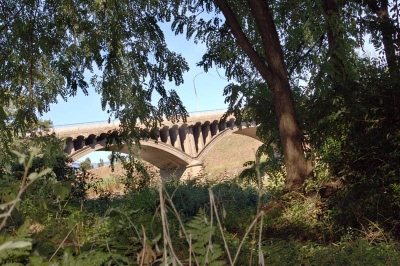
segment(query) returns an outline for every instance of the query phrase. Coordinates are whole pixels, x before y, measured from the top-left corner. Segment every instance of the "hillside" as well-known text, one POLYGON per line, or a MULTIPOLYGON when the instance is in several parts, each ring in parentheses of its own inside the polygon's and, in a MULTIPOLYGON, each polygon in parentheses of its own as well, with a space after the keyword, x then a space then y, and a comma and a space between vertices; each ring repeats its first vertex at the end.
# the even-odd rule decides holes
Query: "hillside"
POLYGON ((208 178, 216 177, 217 178, 227 176, 232 177, 237 175, 244 169, 243 164, 244 163, 251 160, 255 160, 255 154, 258 148, 261 144, 261 142, 252 138, 245 136, 236 134, 232 134, 225 137, 223 141, 218 142, 206 156, 204 160, 205 173, 208 178))

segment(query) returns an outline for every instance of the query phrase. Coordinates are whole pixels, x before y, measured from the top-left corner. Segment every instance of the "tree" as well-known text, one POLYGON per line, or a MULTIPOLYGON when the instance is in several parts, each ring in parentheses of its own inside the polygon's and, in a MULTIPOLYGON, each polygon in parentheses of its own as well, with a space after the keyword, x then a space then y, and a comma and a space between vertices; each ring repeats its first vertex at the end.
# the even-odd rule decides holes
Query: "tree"
POLYGON ((399 48, 396 44, 399 27, 397 12, 398 6, 396 1, 280 1, 275 8, 277 27, 282 32, 280 36, 284 41, 284 51, 294 63, 287 62, 293 71, 288 71, 301 77, 303 71, 305 85, 300 93, 295 93, 302 128, 308 137, 308 141, 317 160, 317 168, 314 176, 314 180, 342 180, 346 188, 338 196, 328 199, 337 216, 338 224, 345 226, 359 224, 362 219, 379 219, 390 231, 393 225, 387 222, 394 218, 393 213, 397 213, 400 206, 395 203, 398 196, 396 189, 398 181, 398 166, 395 162, 399 160, 399 137, 400 121, 399 103, 400 97, 399 76, 396 72, 398 61, 399 48), (366 56, 362 53, 372 49, 364 44, 366 37, 371 39, 378 54, 377 58, 366 56), (371 3, 388 8, 389 13, 383 12, 383 18, 371 10, 366 3, 371 3), (324 175, 321 169, 327 171, 330 175, 324 175), (378 212, 381 218, 375 217, 378 212))
POLYGON ((365 25, 371 35, 373 44, 377 50, 383 50, 385 59, 390 72, 393 77, 396 77, 399 73, 399 39, 400 41, 399 34, 399 9, 397 1, 379 0, 357 0, 356 2, 364 7, 365 17, 362 18, 365 25))
POLYGON ((122 135, 127 138, 136 137, 135 124, 138 120, 150 128, 156 125, 164 118, 180 119, 188 114, 175 91, 166 89, 164 85, 165 80, 174 81, 177 86, 183 82, 182 73, 188 69, 187 63, 180 55, 169 50, 166 45, 163 33, 157 23, 170 18, 171 11, 165 8, 162 2, 146 1, 98 1, 94 0, 50 1, 46 0, 32 1, 5 0, 0 3, 0 92, 0 133, 4 138, 6 133, 12 131, 25 131, 29 123, 37 121, 37 115, 49 110, 51 103, 56 103, 59 96, 64 100, 76 95, 79 88, 86 94, 90 83, 102 97, 102 107, 110 112, 110 116, 121 120, 121 131, 128 132, 122 135), (10 124, 5 110, 12 103, 17 111, 10 124), (153 90, 162 95, 156 107, 151 104, 153 90), (91 77, 85 78, 90 73, 91 77))
POLYGON ((103 167, 104 165, 104 160, 102 159, 100 159, 98 165, 99 167, 103 167))
POLYGON ((189 69, 182 56, 168 49, 164 36, 158 23, 170 19, 173 10, 167 8, 164 1, 104 1, 92 0, 52 1, 48 0, 28 1, 5 0, 0 3, 0 88, 0 141, 7 143, 11 141, 13 134, 24 134, 32 123, 38 122, 38 116, 49 110, 51 104, 57 102, 59 98, 65 100, 76 95, 79 89, 87 95, 90 84, 101 96, 102 108, 110 114, 109 119, 119 119, 120 123, 119 133, 108 134, 107 145, 126 143, 133 154, 133 141, 141 138, 135 123, 139 122, 150 128, 156 127, 165 117, 173 120, 186 119, 187 112, 176 92, 165 87, 165 80, 172 81, 177 85, 183 84, 182 74, 189 69), (16 111, 14 116, 10 118, 5 111, 12 104, 16 111), (157 92, 161 97, 157 104, 152 105, 152 97, 157 92))
POLYGON ((49 131, 52 123, 49 119, 45 121, 39 121, 36 123, 28 125, 30 126, 26 130, 28 134, 24 135, 20 134, 12 136, 3 142, 0 142, 0 148, 2 151, 0 158, 0 177, 7 175, 13 176, 19 180, 22 176, 24 166, 18 162, 18 157, 15 153, 25 154, 34 150, 35 155, 32 162, 30 172, 39 172, 46 168, 52 168, 54 173, 58 179, 64 179, 73 174, 71 171, 71 167, 67 165, 71 162, 63 151, 65 143, 54 134, 50 134, 49 131))
POLYGON ((206 71, 214 63, 218 66, 226 68, 226 74, 229 79, 235 79, 240 83, 249 85, 252 80, 261 78, 267 85, 271 93, 282 146, 287 174, 286 185, 288 190, 298 190, 312 170, 311 166, 305 158, 302 146, 302 135, 296 115, 294 102, 289 80, 288 70, 285 62, 281 44, 269 3, 265 0, 243 1, 236 1, 216 0, 214 8, 211 1, 198 1, 193 6, 193 10, 201 10, 205 8, 209 13, 215 9, 217 14, 221 11, 225 19, 224 23, 220 24, 222 20, 217 16, 206 23, 202 18, 196 25, 196 15, 186 19, 183 15, 177 17, 173 25, 177 33, 182 32, 185 24, 187 27, 187 36, 190 37, 196 31, 195 39, 207 42, 208 50, 199 64, 203 66, 206 71), (255 70, 255 76, 251 70, 255 70))
POLYGON ((287 173, 286 182, 286 186, 288 190, 295 190, 302 186, 304 181, 312 169, 305 159, 301 141, 301 133, 296 116, 293 97, 290 87, 288 74, 277 30, 267 1, 257 0, 251 0, 247 1, 261 38, 263 54, 257 53, 248 40, 231 8, 225 0, 216 0, 217 4, 224 15, 227 23, 238 43, 248 56, 271 90, 276 113, 287 173))
POLYGON ((86 158, 84 161, 79 164, 80 169, 85 172, 91 169, 93 169, 93 168, 90 158, 86 158))
MULTIPOLYGON (((205 1, 180 1, 183 11, 175 17, 172 27, 177 35, 186 31, 187 39, 193 38, 195 42, 204 42, 208 49, 199 63, 207 71, 211 66, 224 67, 226 78, 235 80, 235 84, 228 85, 224 91, 229 107, 229 112, 240 118, 246 118, 259 124, 258 134, 267 144, 274 143, 282 145, 287 173, 287 188, 290 190, 299 188, 312 168, 303 157, 305 151, 301 146, 302 141, 307 142, 308 155, 325 160, 331 156, 321 157, 321 147, 334 140, 336 144, 351 146, 352 131, 357 127, 369 128, 369 125, 357 125, 352 121, 361 121, 372 114, 363 109, 370 104, 361 96, 365 91, 367 84, 376 88, 376 82, 382 83, 387 75, 380 72, 383 68, 388 67, 391 79, 387 92, 390 96, 384 96, 387 103, 385 111, 395 132, 398 114, 398 78, 397 69, 399 50, 397 45, 399 28, 398 6, 396 1, 336 1, 332 0, 310 1, 287 0, 277 1, 257 0, 253 1, 225 0, 205 1), (364 38, 371 34, 375 47, 384 57, 376 67, 376 80, 368 79, 365 75, 377 61, 360 57, 358 48, 365 49, 364 38), (270 125, 274 122, 278 124, 280 142, 277 142, 276 131, 270 125), (210 20, 201 15, 205 11, 212 15, 210 20), (297 114, 293 111, 297 108, 297 114)), ((356 158, 347 156, 344 162, 338 157, 335 164, 339 161, 345 165, 356 158)), ((334 171, 337 178, 341 167, 334 171)))

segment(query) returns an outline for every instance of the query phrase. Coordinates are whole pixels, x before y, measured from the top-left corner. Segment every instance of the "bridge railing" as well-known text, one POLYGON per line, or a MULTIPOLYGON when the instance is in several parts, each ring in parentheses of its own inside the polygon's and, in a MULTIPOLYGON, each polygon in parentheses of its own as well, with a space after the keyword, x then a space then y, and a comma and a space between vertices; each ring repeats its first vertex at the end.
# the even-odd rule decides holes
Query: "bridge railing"
POLYGON ((72 128, 83 127, 87 126, 92 127, 106 125, 119 125, 119 120, 115 120, 108 122, 108 120, 103 120, 99 121, 90 121, 78 123, 69 124, 53 125, 53 128, 56 129, 65 129, 72 128))
POLYGON ((193 112, 189 112, 189 117, 196 117, 210 115, 217 115, 221 114, 221 115, 226 112, 226 109, 216 109, 212 110, 208 110, 193 112))
MULTIPOLYGON (((92 128, 109 127, 118 127, 120 123, 118 119, 114 120, 111 120, 110 123, 106 120, 98 121, 92 121, 77 123, 70 124, 54 125, 53 126, 51 131, 57 132, 58 131, 68 131, 87 130, 92 128)), ((222 116, 223 113, 226 112, 226 109, 215 109, 213 110, 209 110, 193 112, 189 112, 189 118, 193 118, 205 116, 211 116, 213 115, 218 116, 218 115, 222 116)))

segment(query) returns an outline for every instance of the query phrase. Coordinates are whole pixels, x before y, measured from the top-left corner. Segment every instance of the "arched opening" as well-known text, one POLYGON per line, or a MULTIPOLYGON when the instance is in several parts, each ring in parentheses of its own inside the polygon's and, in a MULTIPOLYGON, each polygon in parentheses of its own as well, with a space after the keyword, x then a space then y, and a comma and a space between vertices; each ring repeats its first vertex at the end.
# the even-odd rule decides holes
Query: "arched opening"
POLYGON ((181 125, 183 126, 179 127, 178 132, 179 132, 180 144, 182 148, 182 151, 185 152, 185 147, 184 143, 186 139, 186 130, 187 126, 185 125, 181 125))
MULTIPOLYGON (((135 151, 135 154, 142 159, 160 169, 160 171, 166 171, 169 173, 176 173, 176 175, 180 175, 184 172, 186 168, 193 160, 189 155, 178 149, 168 144, 160 142, 156 143, 155 141, 150 140, 146 141, 141 141, 141 149, 135 151)), ((76 150, 72 150, 72 153, 70 153, 70 158, 79 164, 81 158, 86 158, 91 156, 91 154, 97 151, 105 151, 105 145, 101 145, 97 143, 97 144, 82 147, 81 149, 76 150)), ((128 154, 129 152, 127 144, 123 144, 122 148, 119 152, 128 154)), ((115 146, 111 146, 110 149, 116 148, 115 146)), ((94 160, 90 160, 94 163, 94 160)))
POLYGON ((218 121, 214 120, 216 121, 213 121, 210 125, 211 137, 215 137, 213 136, 217 135, 219 126, 218 123, 218 121))
POLYGON ((202 132, 201 123, 196 123, 193 127, 193 135, 195 143, 196 155, 204 146, 204 140, 202 136, 202 132))
POLYGON ((73 162, 72 165, 75 168, 79 168, 80 164, 88 158, 89 159, 91 163, 93 168, 98 168, 104 166, 108 166, 110 165, 110 161, 111 151, 104 151, 98 150, 87 154, 81 157, 73 162))
POLYGON ((206 122, 202 125, 201 126, 202 133, 203 137, 204 144, 205 144, 211 139, 210 122, 206 121, 208 122, 206 122))
POLYGON ((160 137, 160 138, 162 142, 170 144, 170 140, 169 127, 166 126, 164 127, 159 131, 160 137), (169 143, 168 142, 169 140, 169 143))
POLYGON ((74 150, 78 150, 83 148, 85 145, 85 141, 84 136, 78 136, 74 141, 74 150))

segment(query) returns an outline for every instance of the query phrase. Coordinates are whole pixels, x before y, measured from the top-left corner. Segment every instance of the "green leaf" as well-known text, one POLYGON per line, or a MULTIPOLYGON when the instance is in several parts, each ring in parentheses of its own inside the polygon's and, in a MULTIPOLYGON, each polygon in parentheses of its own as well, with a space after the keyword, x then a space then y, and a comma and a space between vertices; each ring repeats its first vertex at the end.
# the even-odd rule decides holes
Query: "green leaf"
POLYGON ((8 206, 13 204, 16 203, 17 203, 21 200, 18 198, 16 199, 15 199, 6 203, 2 204, 0 204, 0 208, 1 210, 5 210, 8 206))
POLYGON ((54 193, 62 200, 63 200, 69 195, 70 191, 70 185, 60 184, 61 183, 54 185, 54 193))
POLYGON ((33 181, 38 178, 46 175, 51 173, 52 172, 52 168, 47 168, 38 173, 35 179, 31 180, 32 181, 33 181))
POLYGON ((25 162, 26 156, 26 155, 19 152, 15 150, 12 150, 12 152, 18 156, 18 161, 21 165, 22 164, 25 162))
POLYGON ((0 251, 8 249, 21 248, 23 248, 28 247, 32 245, 32 243, 27 241, 18 241, 14 242, 12 241, 8 241, 0 246, 0 251))
POLYGON ((29 174, 28 179, 29 180, 32 182, 38 178, 38 173, 34 172, 33 172, 29 174))

